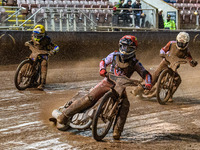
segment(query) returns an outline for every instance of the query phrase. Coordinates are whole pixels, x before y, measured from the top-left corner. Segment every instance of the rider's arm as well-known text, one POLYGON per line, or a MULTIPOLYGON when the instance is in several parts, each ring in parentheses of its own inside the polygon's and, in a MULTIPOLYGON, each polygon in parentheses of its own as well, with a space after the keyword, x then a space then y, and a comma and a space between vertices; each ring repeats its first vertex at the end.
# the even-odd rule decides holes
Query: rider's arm
POLYGON ((52 42, 50 38, 50 43, 51 47, 50 54, 53 55, 55 55, 58 51, 59 53, 59 46, 53 43, 52 42))
POLYGON ((171 46, 171 44, 177 42, 175 41, 170 41, 162 48, 161 48, 160 52, 160 56, 163 57, 167 54, 169 53, 171 46))
POLYGON ((136 68, 137 73, 145 80, 145 87, 150 90, 152 87, 152 77, 150 73, 146 70, 140 62, 137 62, 135 66, 136 68))
POLYGON ((114 53, 115 52, 111 53, 105 58, 101 60, 99 65, 100 67, 100 75, 102 76, 106 76, 104 75, 108 72, 106 72, 106 67, 110 64, 112 63, 114 53))
POLYGON ((199 63, 193 59, 190 52, 188 51, 186 59, 187 59, 192 67, 194 67, 199 63))
POLYGON ((152 87, 152 77, 150 73, 146 70, 146 71, 145 75, 146 73, 145 78, 145 87, 150 90, 152 87))
POLYGON ((59 52, 59 46, 55 44, 53 44, 53 49, 51 51, 54 55, 59 52))

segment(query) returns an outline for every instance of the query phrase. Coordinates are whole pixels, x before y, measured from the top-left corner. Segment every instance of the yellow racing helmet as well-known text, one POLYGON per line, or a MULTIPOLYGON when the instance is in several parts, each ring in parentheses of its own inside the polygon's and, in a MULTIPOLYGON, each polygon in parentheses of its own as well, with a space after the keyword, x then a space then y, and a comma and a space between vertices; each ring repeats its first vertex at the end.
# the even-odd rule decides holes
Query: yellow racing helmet
POLYGON ((45 35, 45 27, 42 25, 36 25, 33 30, 33 37, 35 41, 39 42, 45 35))

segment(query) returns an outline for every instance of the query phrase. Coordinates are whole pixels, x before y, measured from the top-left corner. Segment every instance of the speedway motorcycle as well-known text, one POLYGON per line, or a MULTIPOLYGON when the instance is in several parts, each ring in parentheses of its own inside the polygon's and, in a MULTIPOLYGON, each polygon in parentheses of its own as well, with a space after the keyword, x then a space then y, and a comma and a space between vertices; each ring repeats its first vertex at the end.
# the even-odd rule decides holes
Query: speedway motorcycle
POLYGON ((142 85, 139 85, 133 92, 135 96, 138 95, 142 97, 149 98, 156 97, 157 100, 159 104, 163 105, 166 104, 169 99, 172 95, 172 91, 173 89, 176 84, 176 75, 177 71, 181 64, 183 64, 187 63, 187 60, 185 59, 179 58, 175 56, 169 56, 165 54, 161 56, 164 57, 164 58, 169 64, 167 68, 162 71, 161 72, 158 78, 158 80, 151 90, 144 90, 144 88, 142 88, 142 85))
POLYGON ((125 76, 116 76, 113 74, 109 73, 107 76, 108 80, 113 83, 114 86, 103 96, 102 100, 98 106, 97 110, 96 110, 93 118, 92 129, 93 138, 98 141, 102 140, 107 134, 114 123, 112 122, 115 122, 119 111, 123 100, 122 96, 125 91, 127 86, 137 86, 141 84, 141 82, 137 80, 133 80, 125 76))
POLYGON ((41 65, 39 61, 40 61, 41 57, 41 55, 48 57, 50 54, 48 51, 40 50, 36 49, 30 42, 26 42, 25 45, 25 46, 29 46, 29 48, 32 52, 28 58, 24 60, 18 65, 14 78, 15 87, 19 90, 24 90, 27 88, 33 87, 39 85, 41 81, 40 76, 41 78, 41 65))
MULTIPOLYGON (((70 120, 69 124, 64 127, 58 129, 64 131, 68 129, 69 127, 80 130, 92 129, 94 139, 98 141, 103 139, 106 135, 111 127, 112 124, 120 108, 122 100, 121 97, 123 93, 125 90, 126 86, 135 86, 139 84, 140 82, 136 80, 132 80, 128 78, 125 76, 115 76, 114 74, 108 73, 106 76, 109 82, 113 83, 114 86, 111 89, 111 90, 106 93, 103 97, 99 99, 95 105, 88 109, 80 113, 78 113, 71 117, 70 120), (99 133, 99 130, 105 129, 103 128, 107 128, 101 133, 99 133), (106 127, 104 126, 106 123, 106 127), (107 107, 104 106, 106 105, 107 107), (103 120, 103 125, 102 123, 103 120)), ((56 118, 61 114, 64 109, 70 106, 73 101, 73 100, 69 102, 71 103, 66 103, 65 105, 60 107, 60 108, 53 110, 52 115, 52 116, 49 120, 55 123, 56 126, 56 118)), ((74 98, 74 100, 76 99, 78 98, 74 98)))

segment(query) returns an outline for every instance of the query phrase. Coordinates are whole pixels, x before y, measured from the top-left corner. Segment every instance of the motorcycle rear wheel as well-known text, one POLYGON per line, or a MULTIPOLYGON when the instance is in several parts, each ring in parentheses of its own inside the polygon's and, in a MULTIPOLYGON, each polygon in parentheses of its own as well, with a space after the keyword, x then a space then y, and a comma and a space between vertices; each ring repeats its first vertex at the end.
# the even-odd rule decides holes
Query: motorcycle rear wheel
POLYGON ((90 128, 90 127, 92 124, 92 118, 91 118, 85 114, 86 115, 85 118, 79 121, 79 118, 83 118, 84 113, 78 113, 74 115, 71 119, 71 121, 69 125, 70 125, 70 127, 80 130, 84 130, 90 128))
POLYGON ((29 59, 25 59, 27 60, 22 61, 17 68, 15 75, 14 80, 15 85, 18 90, 24 90, 30 86, 32 77, 33 75, 33 68, 32 63, 29 59))
POLYGON ((170 86, 172 78, 172 75, 170 70, 168 69, 166 69, 162 71, 158 79, 157 84, 157 90, 156 95, 158 103, 162 105, 165 105, 166 103, 169 99, 171 95, 171 90, 170 86))
POLYGON ((111 111, 115 103, 115 99, 116 99, 113 93, 112 92, 108 92, 103 98, 102 101, 98 107, 98 108, 95 114, 93 119, 92 130, 93 138, 98 141, 102 140, 106 135, 110 129, 112 125, 113 121, 115 117, 115 115, 113 116, 109 116, 109 114, 111 111))

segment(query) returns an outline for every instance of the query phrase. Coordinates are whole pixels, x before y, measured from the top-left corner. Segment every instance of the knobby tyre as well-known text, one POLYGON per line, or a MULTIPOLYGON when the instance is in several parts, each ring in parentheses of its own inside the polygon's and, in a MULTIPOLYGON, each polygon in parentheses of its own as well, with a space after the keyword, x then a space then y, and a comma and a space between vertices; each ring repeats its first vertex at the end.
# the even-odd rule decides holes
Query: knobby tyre
POLYGON ((32 64, 30 60, 26 59, 27 60, 22 61, 17 68, 14 78, 14 82, 17 89, 20 90, 24 90, 30 86, 32 77, 33 68, 32 64))
POLYGON ((92 129, 93 138, 98 141, 102 140, 106 135, 110 129, 112 125, 113 121, 115 117, 116 116, 109 116, 112 109, 114 105, 116 100, 115 96, 112 92, 109 92, 103 97, 102 101, 98 107, 96 112, 95 113, 93 120, 92 129))
POLYGON ((162 105, 165 105, 166 103, 169 99, 171 94, 171 90, 170 86, 172 78, 172 74, 170 70, 168 69, 166 69, 162 71, 158 79, 157 84, 157 90, 156 95, 158 103, 162 105))

